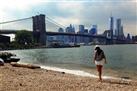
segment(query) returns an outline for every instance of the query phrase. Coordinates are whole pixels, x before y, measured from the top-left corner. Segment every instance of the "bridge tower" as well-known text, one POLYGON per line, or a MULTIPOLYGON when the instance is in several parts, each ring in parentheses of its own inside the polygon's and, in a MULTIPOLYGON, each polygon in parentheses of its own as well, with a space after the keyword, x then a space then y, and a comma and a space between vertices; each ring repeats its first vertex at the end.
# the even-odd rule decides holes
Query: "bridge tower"
POLYGON ((45 15, 44 14, 40 14, 40 15, 33 16, 33 35, 35 43, 41 44, 42 45, 46 45, 46 28, 45 19, 45 15))

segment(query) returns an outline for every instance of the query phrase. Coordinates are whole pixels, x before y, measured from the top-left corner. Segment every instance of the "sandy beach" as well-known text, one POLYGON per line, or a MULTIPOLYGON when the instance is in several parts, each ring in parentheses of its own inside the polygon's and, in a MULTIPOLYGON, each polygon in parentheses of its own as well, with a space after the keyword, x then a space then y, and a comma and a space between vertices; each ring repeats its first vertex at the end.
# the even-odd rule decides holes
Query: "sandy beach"
POLYGON ((43 69, 32 69, 20 67, 13 67, 9 64, 5 64, 5 66, 0 66, 0 91, 137 91, 137 81, 131 81, 108 79, 104 79, 102 83, 97 81, 99 80, 98 79, 90 77, 83 77, 75 75, 69 74, 63 72, 59 72, 43 69))

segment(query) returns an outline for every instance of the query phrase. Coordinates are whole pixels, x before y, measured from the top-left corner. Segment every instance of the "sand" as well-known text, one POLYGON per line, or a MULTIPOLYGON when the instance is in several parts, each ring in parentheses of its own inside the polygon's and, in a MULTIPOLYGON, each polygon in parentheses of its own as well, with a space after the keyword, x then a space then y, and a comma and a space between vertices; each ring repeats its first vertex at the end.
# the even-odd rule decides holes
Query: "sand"
POLYGON ((0 91, 137 91, 137 81, 131 81, 108 79, 104 79, 103 82, 98 82, 98 79, 90 77, 83 77, 75 75, 69 74, 62 72, 58 72, 49 70, 41 69, 33 69, 18 67, 13 67, 9 64, 5 64, 5 66, 0 66, 0 91))

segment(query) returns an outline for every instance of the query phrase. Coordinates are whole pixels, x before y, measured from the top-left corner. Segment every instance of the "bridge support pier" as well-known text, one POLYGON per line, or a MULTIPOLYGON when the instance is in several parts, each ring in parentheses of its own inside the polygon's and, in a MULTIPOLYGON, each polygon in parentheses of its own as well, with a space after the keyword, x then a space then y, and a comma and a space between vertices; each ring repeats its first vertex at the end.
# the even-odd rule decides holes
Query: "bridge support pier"
POLYGON ((41 45, 46 45, 46 28, 45 19, 45 15, 44 14, 40 14, 40 15, 33 16, 33 35, 35 43, 37 43, 41 45))

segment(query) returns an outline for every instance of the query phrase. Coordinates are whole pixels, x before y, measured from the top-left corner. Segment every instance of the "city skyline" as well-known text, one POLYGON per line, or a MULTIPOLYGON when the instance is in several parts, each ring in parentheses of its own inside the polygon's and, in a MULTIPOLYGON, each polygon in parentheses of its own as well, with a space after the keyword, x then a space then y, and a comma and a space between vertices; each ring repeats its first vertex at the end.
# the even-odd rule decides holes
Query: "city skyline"
POLYGON ((126 1, 122 0, 117 1, 111 0, 101 0, 97 1, 93 0, 92 1, 86 0, 87 1, 79 0, 78 1, 74 0, 68 1, 62 0, 59 2, 55 0, 49 1, 48 0, 44 1, 40 1, 36 0, 32 1, 33 0, 23 1, 19 1, 15 0, 15 2, 12 2, 8 0, 6 0, 1 4, 0 15, 1 15, 0 22, 5 21, 16 19, 24 17, 32 16, 37 14, 40 13, 47 14, 45 15, 49 16, 57 21, 59 21, 59 23, 66 26, 66 27, 71 24, 75 24, 73 25, 76 26, 77 31, 78 31, 78 27, 76 25, 85 25, 86 30, 87 29, 90 29, 92 25, 98 25, 98 30, 99 33, 103 33, 105 30, 109 29, 109 18, 111 13, 115 20, 115 23, 117 18, 121 18, 123 27, 123 29, 126 36, 128 32, 129 33, 133 35, 137 35, 137 31, 136 27, 137 23, 137 15, 136 8, 137 1, 135 0, 126 1), (10 5, 6 2, 11 2, 10 5))

